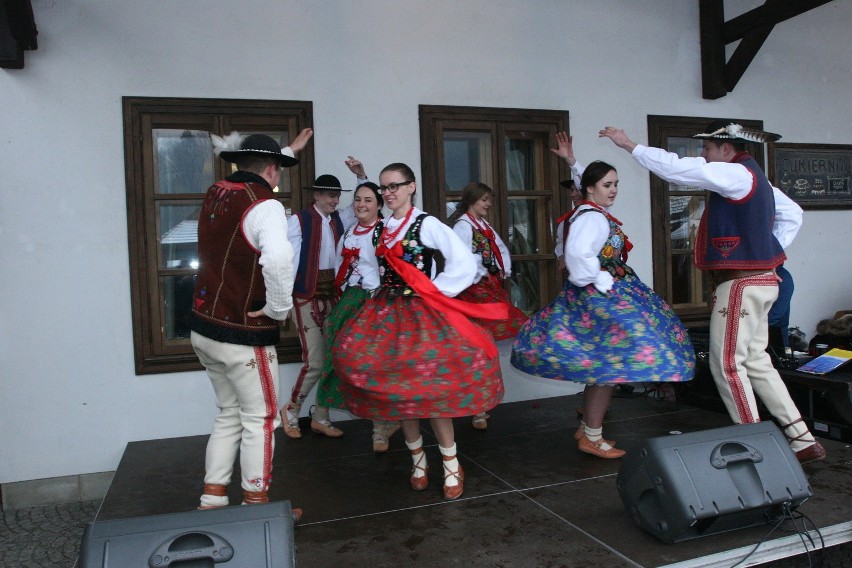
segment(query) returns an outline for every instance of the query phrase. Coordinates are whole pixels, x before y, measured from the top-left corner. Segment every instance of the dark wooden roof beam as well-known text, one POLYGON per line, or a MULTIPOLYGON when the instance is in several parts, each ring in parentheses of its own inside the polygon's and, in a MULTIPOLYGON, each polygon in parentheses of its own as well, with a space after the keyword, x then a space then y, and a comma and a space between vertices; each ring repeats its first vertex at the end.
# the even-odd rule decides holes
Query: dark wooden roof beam
POLYGON ((724 0, 699 0, 702 82, 702 94, 705 99, 718 99, 732 91, 745 72, 776 24, 828 3, 834 0, 766 0, 763 5, 725 22, 724 17, 724 0), (725 49, 727 45, 741 39, 741 41, 727 63, 725 49))

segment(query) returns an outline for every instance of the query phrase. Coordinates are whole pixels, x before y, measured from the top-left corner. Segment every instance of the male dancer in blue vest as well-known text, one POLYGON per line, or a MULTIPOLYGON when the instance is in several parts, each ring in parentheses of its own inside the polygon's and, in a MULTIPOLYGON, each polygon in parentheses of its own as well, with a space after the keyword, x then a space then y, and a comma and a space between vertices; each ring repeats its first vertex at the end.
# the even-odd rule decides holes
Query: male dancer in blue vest
POLYGON ((211 379, 219 410, 206 449, 204 487, 199 509, 227 506, 229 502, 227 489, 239 449, 243 503, 266 503, 271 476, 274 432, 278 419, 278 365, 275 346, 280 336, 278 322, 286 318, 292 307, 293 267, 291 245, 286 239, 287 221, 284 208, 272 192, 280 180, 281 168, 298 164, 293 154, 303 148, 313 134, 305 128, 283 152, 276 140, 261 133, 242 138, 237 133, 224 139, 213 137, 216 152, 222 159, 237 164, 237 171, 209 188, 203 203, 198 225, 199 270, 196 279, 190 326, 192 346, 211 379))
MULTIPOLYGON (((350 207, 340 211, 336 210, 342 189, 339 179, 332 175, 326 174, 318 177, 311 188, 314 202, 306 208, 292 215, 288 222, 288 238, 294 250, 294 264, 297 268, 293 292, 294 306, 291 316, 298 331, 302 349, 303 365, 299 373, 288 404, 281 411, 284 433, 292 439, 302 438, 298 420, 303 402, 320 378, 326 354, 326 347, 323 331, 325 319, 339 299, 337 291, 334 286, 337 244, 345 229, 355 221, 354 210, 350 207)), ((333 438, 341 437, 344 433, 330 422, 328 407, 317 405, 313 414, 310 426, 312 431, 333 438)))
POLYGON ((777 222, 775 204, 777 188, 773 188, 754 158, 745 151, 745 143, 778 139, 777 135, 746 129, 727 120, 717 120, 693 138, 703 139, 701 158, 681 158, 667 151, 635 144, 621 129, 607 127, 599 133, 630 153, 639 164, 666 180, 674 183, 700 187, 711 192, 700 223, 695 251, 695 263, 699 269, 708 271, 715 287, 710 326, 710 368, 721 397, 734 423, 750 423, 760 421, 755 396, 759 397, 770 413, 781 425, 799 462, 804 463, 824 459, 825 450, 808 429, 766 351, 768 340, 768 312, 778 294, 778 280, 774 269, 786 259, 782 246, 773 234, 773 225, 777 222))

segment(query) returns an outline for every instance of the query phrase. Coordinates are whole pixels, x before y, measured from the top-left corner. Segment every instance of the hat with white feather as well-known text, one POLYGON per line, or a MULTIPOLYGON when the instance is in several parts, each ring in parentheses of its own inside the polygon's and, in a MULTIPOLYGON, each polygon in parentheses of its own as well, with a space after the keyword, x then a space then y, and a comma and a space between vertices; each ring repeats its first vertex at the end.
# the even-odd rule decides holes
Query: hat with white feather
POLYGON ((692 136, 693 138, 735 142, 749 142, 764 143, 778 141, 781 137, 781 135, 754 128, 750 128, 744 127, 729 120, 717 120, 710 123, 705 129, 704 133, 697 134, 692 136))
POLYGON ((299 163, 298 159, 283 153, 279 144, 270 136, 262 134, 243 135, 238 132, 233 132, 223 138, 211 133, 210 137, 214 147, 214 153, 228 162, 239 162, 242 158, 250 156, 272 158, 278 161, 279 167, 290 167, 299 163))

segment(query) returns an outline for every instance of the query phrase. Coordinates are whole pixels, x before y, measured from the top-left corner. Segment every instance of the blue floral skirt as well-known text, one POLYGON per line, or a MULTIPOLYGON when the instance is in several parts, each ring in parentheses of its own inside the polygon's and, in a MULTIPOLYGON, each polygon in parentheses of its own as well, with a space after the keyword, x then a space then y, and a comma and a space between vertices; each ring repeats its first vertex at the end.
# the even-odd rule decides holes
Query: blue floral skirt
POLYGON ((519 332, 514 342, 511 357, 512 365, 529 374, 547 378, 593 384, 605 384, 635 382, 677 382, 690 380, 694 377, 695 361, 694 351, 686 330, 667 303, 632 274, 615 278, 613 289, 606 294, 599 293, 593 285, 578 287, 567 281, 563 289, 550 304, 532 316, 519 332))

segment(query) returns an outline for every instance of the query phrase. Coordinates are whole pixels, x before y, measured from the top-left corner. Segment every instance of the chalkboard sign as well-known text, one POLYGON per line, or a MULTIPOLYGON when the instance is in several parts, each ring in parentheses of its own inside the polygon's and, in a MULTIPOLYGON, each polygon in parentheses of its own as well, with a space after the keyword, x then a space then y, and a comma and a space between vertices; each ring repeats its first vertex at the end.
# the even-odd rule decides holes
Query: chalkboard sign
POLYGON ((852 145, 788 144, 777 143, 768 145, 770 178, 772 183, 805 209, 827 209, 852 208, 852 145))

